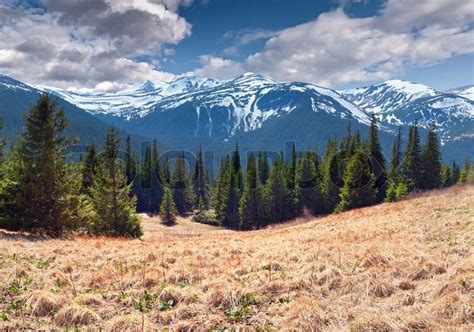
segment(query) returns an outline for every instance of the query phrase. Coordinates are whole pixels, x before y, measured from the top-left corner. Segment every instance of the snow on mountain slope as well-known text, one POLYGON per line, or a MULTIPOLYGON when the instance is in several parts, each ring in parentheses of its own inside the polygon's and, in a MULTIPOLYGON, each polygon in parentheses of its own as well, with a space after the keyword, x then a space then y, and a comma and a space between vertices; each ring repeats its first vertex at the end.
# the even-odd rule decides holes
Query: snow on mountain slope
POLYGON ((474 85, 469 85, 471 86, 466 86, 458 88, 448 90, 447 92, 459 95, 472 101, 474 101, 474 85))
POLYGON ((185 108, 195 110, 197 118, 196 122, 203 125, 195 127, 196 132, 202 132, 204 124, 207 130, 206 134, 211 137, 216 124, 212 121, 218 121, 221 129, 231 137, 239 131, 247 132, 261 128, 266 121, 274 117, 279 117, 299 109, 303 109, 315 112, 323 112, 342 119, 353 119, 364 124, 370 124, 370 118, 361 109, 344 99, 335 91, 303 83, 276 83, 260 75, 250 73, 246 73, 232 80, 226 81, 211 88, 204 89, 197 89, 188 93, 174 95, 161 99, 155 106, 154 112, 167 112, 185 108))
POLYGON ((184 77, 170 83, 146 81, 142 84, 115 93, 95 92, 87 92, 58 89, 40 85, 34 86, 40 90, 54 94, 77 106, 86 110, 93 114, 108 114, 129 119, 135 117, 141 117, 145 115, 162 99, 168 96, 190 92, 197 89, 206 89, 221 84, 217 80, 192 77, 184 77))
POLYGON ((381 123, 391 126, 409 125, 417 119, 421 126, 427 128, 434 121, 441 135, 442 142, 460 137, 468 133, 474 132, 474 101, 454 93, 438 91, 424 85, 398 80, 392 80, 363 88, 338 91, 344 97, 367 112, 376 114, 381 123))
MULTIPOLYGON (((214 115, 208 112, 220 113, 216 117, 221 117, 223 112, 227 112, 224 131, 230 136, 235 135, 237 131, 250 131, 260 128, 264 122, 273 117, 277 117, 305 107, 316 112, 321 111, 345 119, 352 118, 361 123, 368 124, 370 120, 366 113, 333 90, 328 89, 305 83, 277 83, 260 75, 251 73, 246 73, 238 77, 225 81, 193 77, 183 77, 169 83, 148 81, 140 85, 114 93, 89 93, 56 89, 50 87, 38 86, 41 90, 52 93, 96 115, 113 116, 128 121, 144 118, 155 112, 165 112, 184 107, 192 108, 196 113, 198 120, 202 122, 205 114, 211 122, 214 115)), ((208 135, 212 137, 212 125, 206 123, 208 130, 208 135)))

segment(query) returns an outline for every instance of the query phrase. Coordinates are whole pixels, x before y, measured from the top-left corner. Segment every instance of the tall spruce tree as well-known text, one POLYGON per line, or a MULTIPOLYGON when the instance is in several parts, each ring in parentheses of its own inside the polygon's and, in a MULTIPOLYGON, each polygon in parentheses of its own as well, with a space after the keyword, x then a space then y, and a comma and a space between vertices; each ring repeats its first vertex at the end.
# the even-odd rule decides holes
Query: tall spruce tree
POLYGON ((262 185, 265 185, 269 175, 269 169, 270 169, 266 152, 262 152, 264 153, 259 153, 258 158, 258 172, 259 180, 262 185))
POLYGON ((438 188, 442 185, 441 176, 441 154, 436 133, 434 125, 431 125, 428 132, 427 141, 424 147, 422 155, 421 164, 421 174, 420 189, 431 189, 438 188))
POLYGON ((300 192, 297 179, 297 172, 298 156, 297 156, 295 144, 293 142, 290 162, 287 168, 287 178, 288 190, 290 197, 290 204, 289 209, 290 217, 295 217, 300 214, 299 207, 299 194, 300 192))
POLYGON ((321 190, 321 185, 317 167, 317 163, 315 163, 315 159, 317 160, 311 152, 307 151, 301 161, 300 161, 297 173, 297 177, 299 193, 299 208, 307 208, 314 215, 322 213, 324 210, 324 202, 321 190))
POLYGON ((377 195, 376 200, 380 202, 384 199, 385 195, 387 178, 385 160, 379 140, 378 135, 378 127, 375 115, 372 114, 371 123, 369 129, 369 134, 367 144, 367 150, 370 157, 370 163, 372 172, 376 179, 377 195))
POLYGON ((213 195, 213 200, 212 205, 216 215, 216 219, 223 225, 225 224, 226 216, 228 205, 230 186, 230 179, 231 175, 230 166, 230 160, 228 156, 224 156, 221 160, 220 167, 215 189, 213 195))
POLYGON ((91 191, 92 203, 95 209, 96 217, 91 224, 91 232, 95 234, 100 234, 112 236, 139 237, 142 235, 142 231, 140 221, 138 217, 135 213, 136 201, 135 197, 131 198, 129 195, 131 188, 131 184, 127 185, 127 179, 120 169, 118 161, 118 153, 119 141, 117 129, 112 128, 108 128, 106 135, 104 150, 95 178, 91 191))
POLYGON ((237 143, 235 149, 232 153, 230 161, 230 180, 228 194, 226 217, 224 221, 224 226, 230 228, 235 229, 239 228, 240 221, 238 208, 240 199, 243 189, 243 180, 240 159, 240 152, 237 143))
POLYGON ((468 156, 465 156, 463 166, 459 179, 458 183, 466 183, 469 176, 469 174, 471 171, 471 165, 470 160, 468 156))
POLYGON ((399 128, 397 136, 395 140, 392 148, 390 164, 388 176, 392 181, 396 181, 398 177, 398 169, 401 162, 401 128, 399 128))
POLYGON ((422 163, 421 156, 420 135, 419 137, 418 126, 416 119, 415 122, 410 128, 408 142, 404 157, 402 163, 401 170, 404 181, 407 185, 410 191, 412 191, 420 189, 422 163))
POLYGON ((277 158, 272 167, 264 190, 264 194, 265 214, 266 214, 265 221, 268 224, 279 222, 286 220, 291 216, 291 196, 288 189, 286 171, 285 162, 283 157, 277 158))
POLYGON ((95 175, 96 175, 95 170, 97 156, 96 149, 94 144, 89 144, 86 149, 85 155, 82 162, 82 179, 81 192, 85 194, 90 195, 90 189, 93 183, 95 175))
POLYGON ((21 223, 21 227, 33 229, 44 229, 51 234, 60 236, 66 228, 73 228, 83 221, 81 211, 83 207, 79 198, 80 182, 80 177, 75 165, 65 163, 65 150, 74 140, 64 136, 63 132, 67 126, 67 121, 63 109, 57 110, 56 105, 47 94, 43 94, 38 97, 37 103, 30 108, 25 120, 25 129, 20 139, 20 146, 18 152, 20 170, 16 198, 16 220, 21 223))
POLYGON ((255 156, 251 154, 248 159, 247 165, 246 178, 244 189, 240 202, 239 210, 240 220, 240 230, 246 230, 255 228, 259 228, 262 215, 260 212, 261 206, 261 199, 258 181, 255 156))
POLYGON ((143 161, 140 168, 140 180, 141 184, 140 189, 138 196, 138 203, 137 207, 138 211, 143 212, 152 212, 152 195, 151 191, 152 183, 153 168, 152 151, 151 146, 146 146, 143 161))
POLYGON ((171 190, 167 187, 165 187, 160 207, 160 218, 162 223, 167 224, 174 224, 176 221, 176 216, 177 212, 175 204, 173 198, 173 194, 171 190))
POLYGON ((136 166, 135 161, 136 159, 133 152, 131 144, 131 139, 129 135, 128 134, 126 141, 126 149, 124 158, 125 168, 125 175, 127 179, 127 184, 128 184, 132 183, 135 179, 136 175, 136 166))
POLYGON ((194 198, 187 172, 186 161, 183 153, 177 155, 175 168, 173 173, 172 180, 173 197, 178 213, 183 214, 187 212, 192 210, 193 206, 194 198))
POLYGON ((151 168, 150 191, 150 208, 151 212, 158 212, 160 209, 160 205, 162 200, 164 184, 164 178, 162 169, 160 161, 160 157, 157 145, 156 138, 153 142, 151 150, 151 168))
POLYGON ((204 162, 203 153, 201 147, 200 147, 197 155, 194 167, 194 171, 192 177, 192 183, 195 197, 195 201, 194 205, 200 210, 209 209, 210 193, 210 188, 208 176, 205 166, 204 162))
POLYGON ((349 209, 371 205, 375 203, 377 191, 375 177, 371 170, 369 163, 369 157, 362 151, 357 151, 348 161, 344 171, 343 179, 344 183, 340 193, 340 201, 335 211, 344 211, 349 209))
POLYGON ((451 175, 452 173, 453 184, 457 184, 459 181, 461 172, 459 166, 453 160, 451 167, 451 175))
MULTIPOLYGON (((0 166, 4 159, 4 147, 5 145, 4 138, 0 135, 0 166)), ((3 118, 0 118, 0 133, 2 132, 4 126, 4 122, 3 118)))

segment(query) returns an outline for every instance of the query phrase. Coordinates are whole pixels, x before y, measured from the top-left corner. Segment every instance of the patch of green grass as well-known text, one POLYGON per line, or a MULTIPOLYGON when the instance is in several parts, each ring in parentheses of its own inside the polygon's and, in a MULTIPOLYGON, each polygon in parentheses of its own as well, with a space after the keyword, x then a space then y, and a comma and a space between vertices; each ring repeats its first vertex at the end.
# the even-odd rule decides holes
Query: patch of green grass
POLYGON ((173 300, 165 301, 161 300, 160 303, 159 310, 162 311, 170 310, 172 309, 174 304, 173 300))
POLYGON ((239 299, 239 305, 237 308, 224 310, 227 316, 230 320, 237 321, 246 320, 250 315, 250 306, 256 304, 255 298, 255 294, 253 293, 249 293, 244 295, 239 299))
POLYGON ((149 312, 152 308, 152 306, 157 297, 157 295, 146 290, 144 292, 138 301, 133 302, 133 307, 137 310, 143 313, 145 313, 149 312))
POLYGON ((0 312, 0 320, 3 321, 9 321, 9 319, 6 313, 2 312, 0 312))

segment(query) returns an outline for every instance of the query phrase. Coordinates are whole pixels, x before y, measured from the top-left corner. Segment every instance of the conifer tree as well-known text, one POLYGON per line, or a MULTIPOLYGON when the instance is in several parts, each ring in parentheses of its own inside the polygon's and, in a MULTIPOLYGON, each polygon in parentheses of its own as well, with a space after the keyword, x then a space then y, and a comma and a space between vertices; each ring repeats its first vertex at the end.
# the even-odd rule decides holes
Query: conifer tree
POLYGON ((393 145, 392 149, 391 158, 388 176, 392 181, 395 181, 398 177, 398 168, 401 162, 401 128, 399 128, 398 133, 393 145))
POLYGON ((238 144, 236 144, 236 147, 232 154, 230 162, 230 180, 228 194, 226 217, 224 221, 224 226, 234 229, 240 228, 239 227, 240 220, 239 215, 239 210, 238 212, 240 198, 243 190, 243 182, 240 159, 240 154, 238 144))
POLYGON ((173 197, 178 213, 183 214, 191 210, 193 207, 194 198, 187 174, 186 161, 183 153, 177 155, 175 168, 173 173, 172 180, 173 197))
POLYGON ((268 158, 266 152, 262 153, 259 153, 258 158, 258 172, 259 180, 262 185, 265 185, 268 178, 269 172, 270 166, 269 168, 268 158))
POLYGON ((402 163, 401 170, 404 181, 407 185, 410 191, 412 191, 420 189, 421 171, 422 164, 421 157, 420 137, 419 137, 417 121, 410 128, 408 142, 404 157, 402 163))
MULTIPOLYGON (((1 165, 4 159, 4 148, 5 144, 4 139, 1 135, 0 137, 0 165, 1 165)), ((0 132, 2 131, 4 126, 4 122, 3 118, 0 118, 0 132)))
POLYGON ((385 195, 387 176, 386 172, 385 159, 383 155, 378 136, 378 127, 375 115, 372 114, 371 122, 369 130, 369 135, 367 143, 367 150, 369 154, 370 158, 371 169, 376 179, 377 195, 377 201, 382 201, 385 195))
POLYGON ((461 172, 460 177, 458 182, 461 183, 466 183, 469 176, 469 174, 471 170, 471 164, 468 156, 465 156, 464 161, 463 167, 461 172))
POLYGON ((214 191, 213 204, 213 209, 215 210, 216 218, 223 226, 225 222, 228 204, 230 185, 230 160, 228 156, 224 156, 221 160, 220 166, 219 173, 216 183, 216 187, 214 191))
POLYGON ((246 230, 254 228, 259 228, 262 216, 260 212, 261 206, 261 199, 259 190, 255 157, 252 153, 248 159, 247 165, 246 180, 243 193, 240 202, 239 210, 240 220, 240 230, 246 230))
POLYGON ((448 187, 452 185, 453 184, 452 179, 451 169, 450 167, 446 165, 442 165, 441 168, 441 185, 444 187, 448 187))
POLYGON ((203 154, 200 146, 195 163, 194 170, 192 177, 192 181, 195 198, 195 206, 199 208, 199 210, 207 209, 209 208, 210 192, 210 187, 207 172, 205 168, 203 154))
POLYGON ((31 107, 25 121, 25 130, 21 137, 18 157, 20 166, 16 199, 16 217, 23 228, 44 229, 52 235, 61 235, 66 228, 73 228, 83 221, 83 201, 79 198, 80 182, 80 176, 75 165, 65 163, 64 151, 74 140, 64 136, 63 132, 67 126, 67 120, 62 109, 58 111, 55 104, 48 95, 43 94, 38 97, 37 103, 31 107))
POLYGON ((135 177, 135 167, 133 154, 131 144, 131 139, 129 135, 128 134, 126 141, 125 165, 125 175, 127 179, 127 184, 128 184, 132 183, 135 177))
POLYGON ((173 198, 173 194, 171 190, 167 187, 165 187, 160 207, 160 218, 162 223, 167 224, 172 224, 176 222, 176 217, 177 211, 173 198))
POLYGON ((139 218, 135 213, 136 199, 129 196, 131 185, 127 185, 127 179, 120 169, 118 161, 118 153, 119 141, 117 129, 111 128, 107 130, 103 155, 101 161, 98 165, 95 180, 91 190, 92 203, 95 209, 96 217, 91 224, 90 227, 92 233, 113 236, 138 237, 142 236, 142 231, 139 218))
POLYGON ((265 188, 264 196, 266 211, 266 215, 265 220, 267 224, 284 221, 290 217, 291 197, 288 189, 286 173, 286 168, 284 163, 284 159, 280 156, 275 162, 271 169, 265 188))
POLYGON ((420 189, 431 189, 438 188, 442 185, 441 176, 441 155, 434 125, 432 125, 429 130, 426 143, 423 150, 421 164, 421 174, 420 189))
POLYGON ((85 156, 82 163, 82 179, 81 192, 84 194, 90 195, 90 189, 93 183, 95 175, 95 167, 97 156, 95 146, 94 144, 89 144, 86 149, 85 156))
POLYGON ((151 152, 151 168, 150 191, 150 210, 153 212, 158 212, 160 208, 161 200, 162 202, 163 190, 164 187, 163 182, 163 173, 159 158, 159 152, 157 147, 157 143, 156 138, 153 142, 151 152))
POLYGON ((310 151, 307 151, 304 156, 299 165, 297 175, 299 194, 299 204, 300 208, 308 208, 314 215, 322 213, 324 209, 324 203, 321 191, 321 183, 318 175, 317 164, 315 163, 315 159, 317 160, 310 151))
POLYGON ((152 155, 152 151, 150 146, 146 146, 145 151, 144 157, 140 169, 140 183, 141 181, 140 191, 138 195, 138 211, 145 212, 152 212, 152 196, 151 192, 152 180, 152 170, 153 166, 152 155))
POLYGON ((349 160, 345 168, 343 177, 344 183, 340 193, 340 201, 336 209, 338 211, 344 211, 349 209, 371 205, 375 202, 377 191, 375 180, 375 177, 370 168, 367 155, 361 151, 357 151, 349 160))
POLYGON ((300 191, 298 186, 297 177, 297 170, 298 156, 297 156, 295 144, 293 143, 290 163, 287 168, 287 177, 288 191, 290 196, 289 199, 290 204, 289 209, 290 217, 296 217, 300 213, 298 201, 299 201, 299 195, 300 191))
POLYGON ((457 184, 459 182, 460 176, 460 169, 458 165, 453 160, 451 167, 451 171, 453 182, 453 184, 457 184))

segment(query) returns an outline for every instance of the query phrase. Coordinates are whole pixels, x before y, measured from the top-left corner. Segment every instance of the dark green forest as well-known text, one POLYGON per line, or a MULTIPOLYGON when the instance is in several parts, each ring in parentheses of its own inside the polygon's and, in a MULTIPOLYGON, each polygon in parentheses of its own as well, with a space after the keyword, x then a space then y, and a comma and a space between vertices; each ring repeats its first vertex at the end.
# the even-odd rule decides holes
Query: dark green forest
POLYGON ((89 145, 79 159, 70 158, 70 147, 75 144, 77 138, 66 135, 68 123, 64 111, 45 93, 30 108, 25 119, 24 129, 14 144, 6 149, 4 141, 0 139, 0 227, 15 230, 24 230, 58 236, 68 233, 80 233, 111 236, 141 237, 142 230, 137 212, 160 214, 162 223, 173 224, 177 215, 192 215, 193 221, 239 230, 252 230, 306 215, 323 215, 376 204, 401 200, 410 193, 445 187, 469 181, 473 172, 467 156, 463 166, 443 164, 435 125, 431 126, 426 138, 422 141, 416 120, 410 128, 407 143, 402 146, 401 129, 393 144, 390 161, 385 160, 379 139, 377 122, 374 116, 365 140, 359 131, 352 131, 349 123, 345 138, 328 140, 322 156, 316 150, 296 151, 294 144, 291 153, 268 156, 266 151, 242 154, 237 143, 231 154, 223 156, 215 178, 210 178, 205 155, 200 148, 195 154, 183 152, 160 154, 159 143, 155 141, 146 146, 143 153, 133 150, 138 143, 127 137, 124 152, 119 151, 120 135, 116 128, 109 128, 105 134, 103 147, 89 145))

